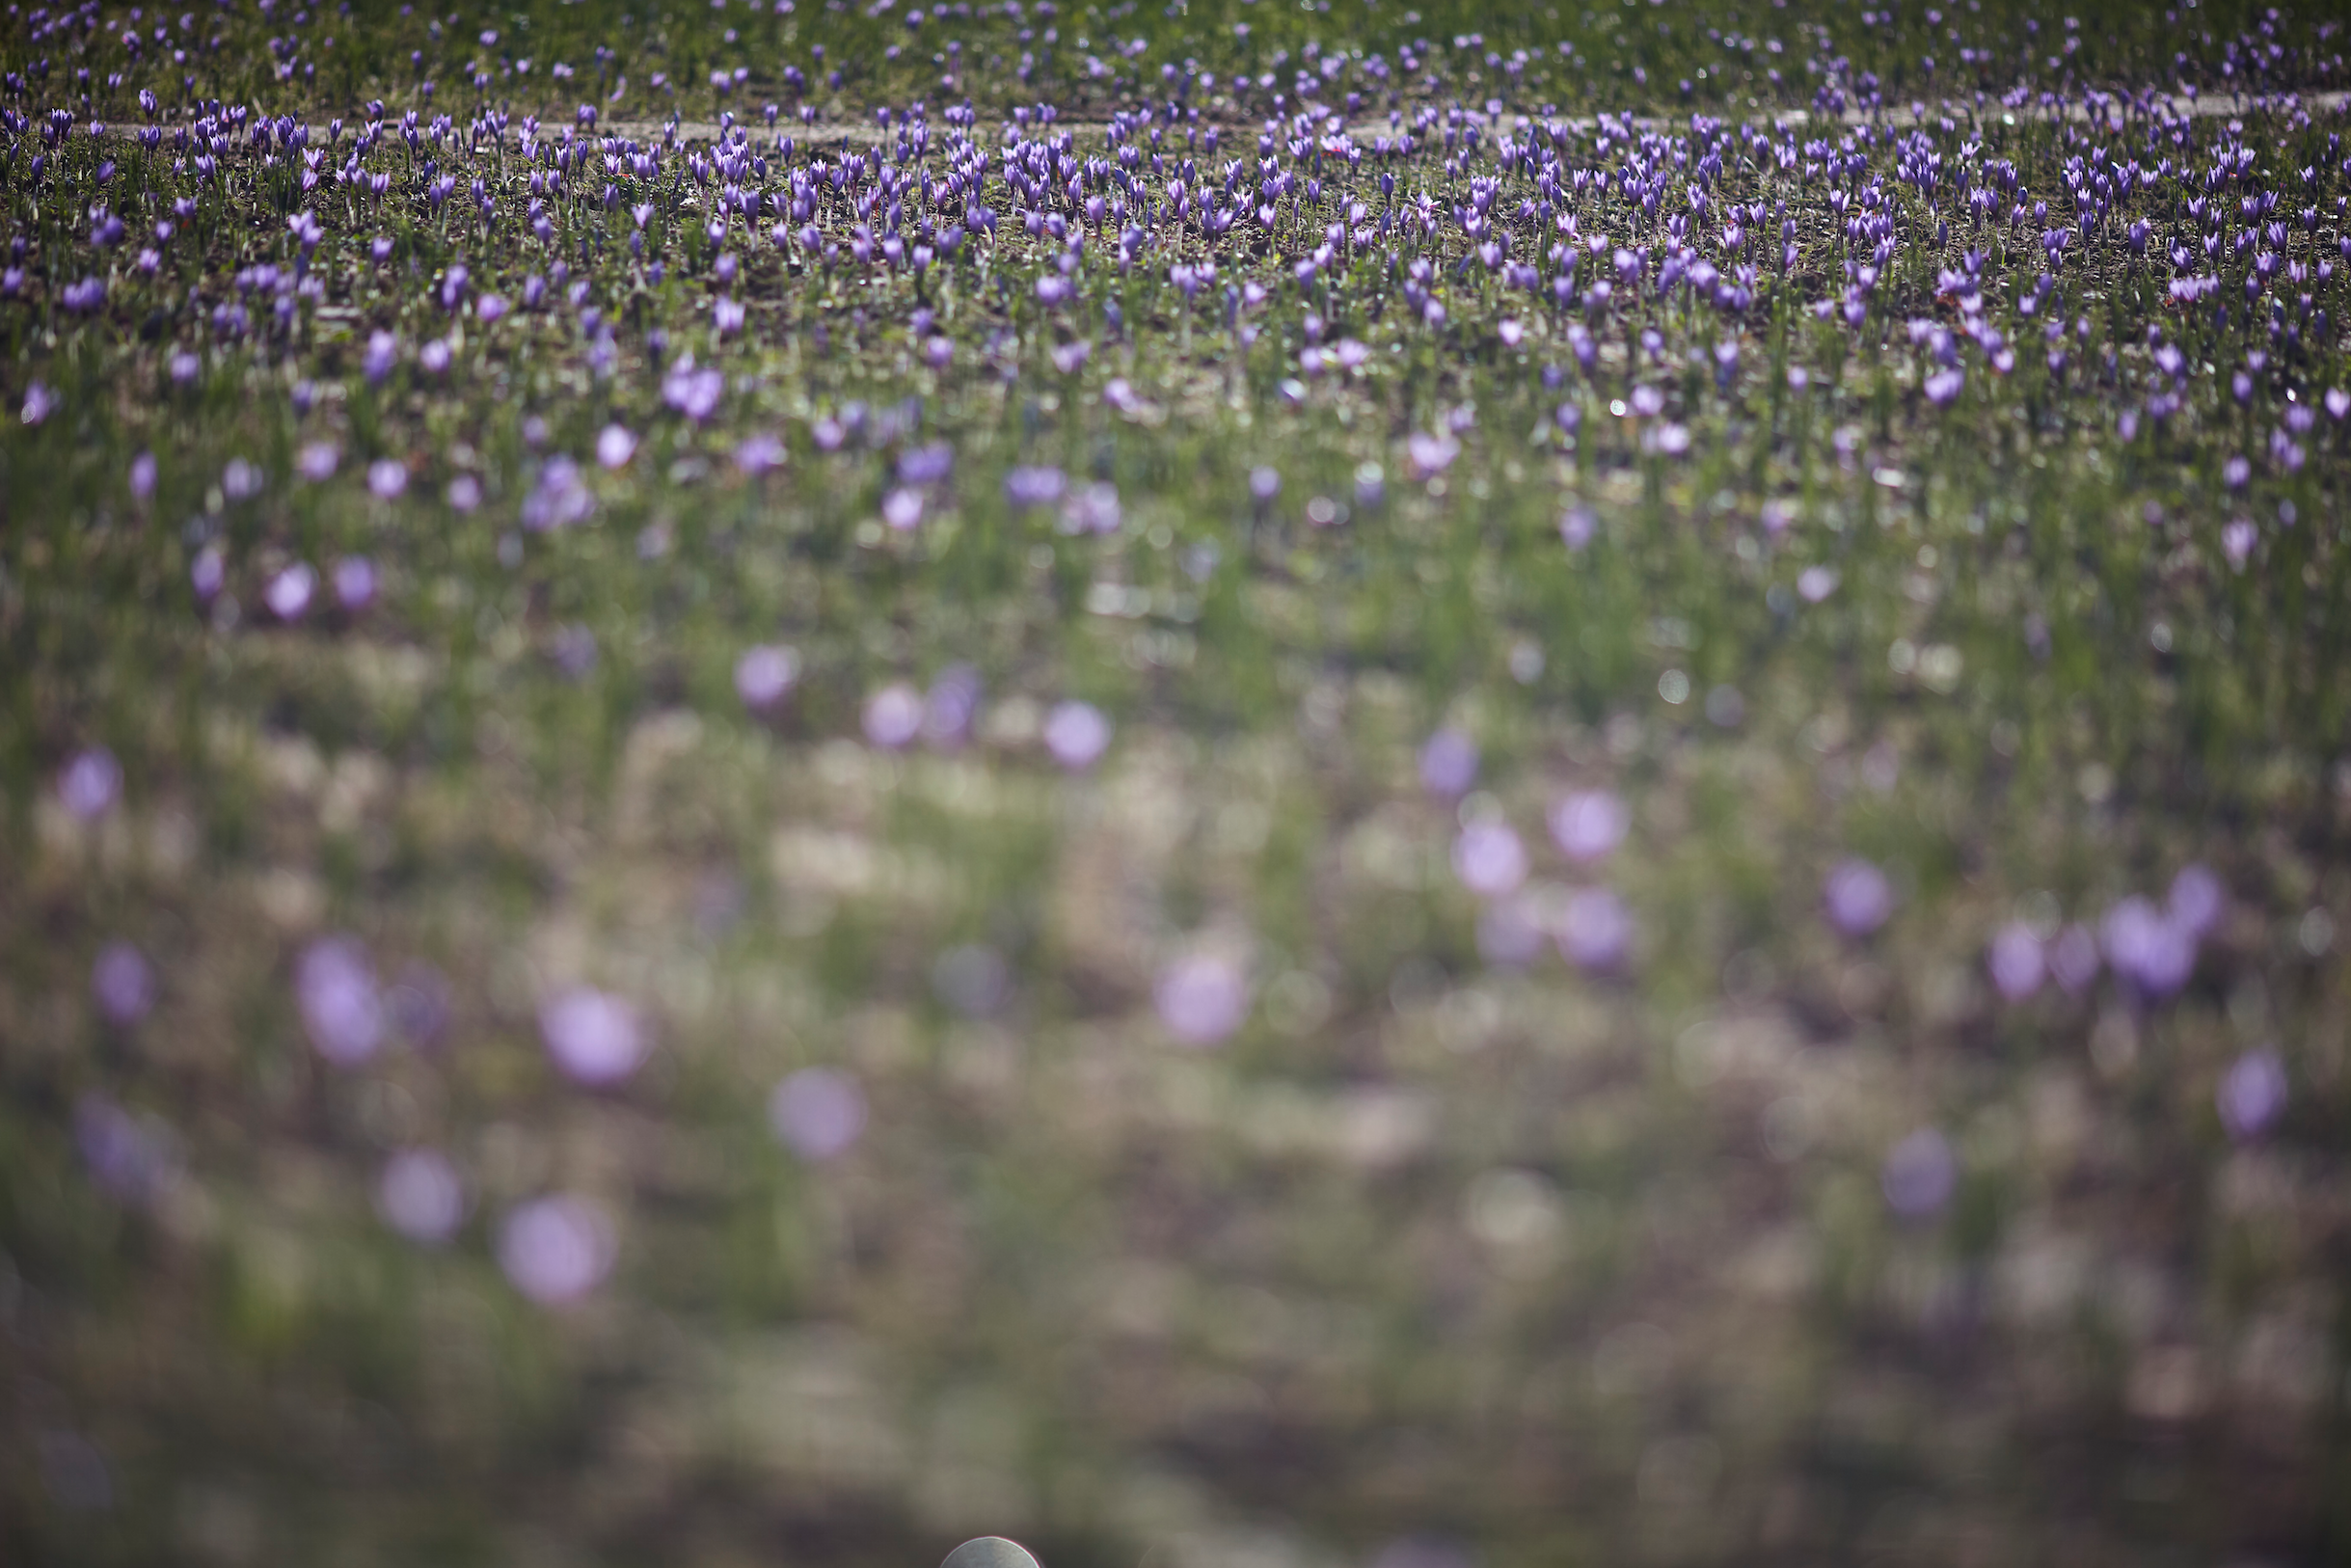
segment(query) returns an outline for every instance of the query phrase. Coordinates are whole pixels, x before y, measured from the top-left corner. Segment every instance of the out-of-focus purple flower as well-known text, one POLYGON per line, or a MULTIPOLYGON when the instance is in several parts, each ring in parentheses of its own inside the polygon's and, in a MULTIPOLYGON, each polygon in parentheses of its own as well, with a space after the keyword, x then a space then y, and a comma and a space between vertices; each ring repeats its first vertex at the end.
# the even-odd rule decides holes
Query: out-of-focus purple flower
POLYGON ((94 1182, 118 1200, 132 1203, 145 1202, 171 1172, 175 1156, 167 1132, 155 1119, 134 1115, 110 1098, 94 1094, 84 1095, 75 1103, 74 1141, 94 1182))
POLYGON ((2047 960, 2050 975, 2068 995, 2079 995, 2094 980, 2101 966, 2097 941, 2086 928, 2079 924, 2071 924, 2063 929, 2047 947, 2047 960))
POLYGON ((111 751, 100 745, 78 752, 61 771, 58 782, 59 798, 68 813, 80 821, 93 821, 107 812, 121 797, 123 771, 111 751))
POLYGON ((1528 863, 1523 844, 1515 829, 1500 822, 1475 822, 1464 827, 1454 842, 1451 857, 1456 877, 1473 894, 1486 899, 1499 898, 1516 890, 1526 878, 1528 863))
POLYGON ((219 593, 225 584, 226 564, 218 545, 208 544, 200 550, 191 564, 190 573, 191 586, 200 602, 209 604, 219 593))
POLYGON ((608 1275, 617 1257, 617 1236, 611 1220, 597 1203, 566 1193, 533 1199, 511 1211, 500 1228, 497 1250, 501 1268, 519 1292, 542 1306, 556 1307, 575 1303, 594 1290, 608 1275))
POLYGON ((435 338, 426 342, 419 351, 419 365, 427 372, 436 375, 446 373, 451 362, 452 352, 447 340, 435 338))
POLYGON ((369 559, 362 556, 348 556, 339 561, 335 568, 334 583, 338 601, 343 609, 356 612, 372 604, 376 591, 376 574, 369 559))
POLYGON ((483 500, 482 487, 478 478, 469 473, 460 473, 450 480, 445 491, 446 501, 451 509, 461 513, 469 513, 478 508, 483 500))
POLYGON ((1423 786, 1432 796, 1450 801, 1466 794, 1476 779, 1479 763, 1478 746, 1463 732, 1448 726, 1438 729, 1422 746, 1419 758, 1419 773, 1423 786))
POLYGON ((926 709, 922 696, 912 685, 901 682, 886 686, 868 699, 863 714, 863 728, 870 744, 885 749, 900 749, 912 742, 920 732, 926 709))
POLYGON ((1109 719, 1097 709, 1087 702, 1071 700, 1057 704, 1048 715, 1041 731, 1043 743, 1055 761, 1066 769, 1075 772, 1091 768, 1107 749, 1113 732, 1109 719))
POLYGON ((1573 552, 1580 552, 1587 546, 1597 531, 1597 516, 1590 507, 1580 504, 1568 508, 1560 517, 1559 529, 1563 543, 1573 552))
POLYGON ((1108 481, 1095 481, 1073 489, 1065 499, 1061 514, 1061 531, 1072 534, 1108 534, 1117 532, 1122 520, 1121 500, 1116 486, 1108 481))
POLYGON ((1443 473, 1459 456, 1460 441, 1448 434, 1415 431, 1407 439, 1407 458, 1416 478, 1427 478, 1443 473))
POLYGON ((1890 1207, 1905 1220, 1926 1219, 1942 1210, 1956 1192, 1959 1165, 1947 1140, 1938 1130, 1931 1127, 1916 1129, 1897 1143, 1886 1156, 1881 1169, 1881 1186, 1890 1207))
POLYGON ((564 455, 551 456, 541 468, 538 480, 523 504, 520 517, 526 530, 546 531, 584 522, 593 512, 594 500, 577 463, 564 455))
POLYGON ((1837 864, 1826 877, 1824 889, 1824 906, 1831 922, 1839 932, 1850 937, 1862 937, 1879 929, 1891 915, 1894 900, 1892 885, 1882 871, 1868 861, 1854 856, 1837 864))
POLYGON ((393 1230, 421 1246, 438 1247, 446 1243, 462 1224, 467 1206, 464 1183, 452 1163, 443 1153, 427 1149, 408 1149, 392 1155, 377 1181, 375 1200, 379 1213, 393 1230))
POLYGON ((2142 991, 2155 998, 2168 997, 2185 985, 2195 965, 2198 934, 2143 897, 2133 895, 2116 904, 2101 921, 2099 936, 2106 960, 2118 974, 2135 985, 2142 991))
POLYGON ((126 1028, 142 1020, 153 1007, 155 992, 154 971, 143 954, 128 941, 115 941, 102 948, 92 968, 92 993, 102 1015, 112 1024, 126 1028))
POLYGON ((2238 518, 2226 525, 2222 531, 2222 541, 2225 554, 2231 566, 2240 570, 2258 540, 2258 530, 2249 519, 2238 518))
POLYGON ((769 1099, 769 1122, 776 1138, 801 1159, 815 1164, 830 1161, 849 1151, 860 1138, 869 1119, 868 1101, 857 1079, 851 1072, 836 1068, 813 1067, 793 1071, 777 1083, 769 1099))
POLYGON ((298 452, 295 464, 297 475, 311 482, 322 482, 332 477, 339 465, 339 449, 333 442, 321 440, 305 444, 298 452))
POLYGON ((538 1014, 543 1042, 560 1069, 577 1082, 592 1086, 614 1085, 635 1073, 651 1050, 650 1033, 635 1006, 623 998, 586 986, 574 986, 560 989, 541 1003, 538 1014))
POLYGON ((813 420, 810 425, 810 434, 812 442, 821 451, 831 452, 839 449, 846 439, 846 428, 840 420, 827 416, 813 420))
POLYGON ((1214 1045, 1238 1030, 1249 1010, 1249 987, 1238 965, 1222 955, 1203 952, 1184 955, 1161 968, 1154 987, 1155 1007, 1164 1025, 1179 1042, 1194 1046, 1214 1045))
POLYGON ((984 692, 980 674, 971 664, 958 662, 939 672, 926 696, 922 736, 929 744, 948 750, 960 745, 966 739, 984 692))
POLYGON ((697 368, 689 353, 681 357, 664 377, 662 393, 664 404, 697 422, 708 419, 716 410, 724 391, 724 374, 716 368, 697 368))
POLYGON ((297 961, 295 976, 296 1000, 309 1036, 318 1052, 339 1066, 354 1067, 373 1056, 383 1042, 384 1014, 381 992, 366 953, 354 938, 332 935, 311 943, 297 961))
POLYGON ((944 443, 932 443, 905 450, 898 459, 897 473, 900 483, 909 486, 928 487, 945 483, 953 469, 953 449, 944 443))
POLYGON ((407 467, 396 458, 383 457, 370 463, 367 470, 366 482, 370 493, 382 500, 390 500, 400 497, 407 488, 409 477, 407 467))
POLYGON ((1630 949, 1634 927, 1631 914, 1616 892, 1604 886, 1576 889, 1566 897, 1556 911, 1554 936, 1563 959, 1588 971, 1613 970, 1622 964, 1630 949))
POLYGON ((151 451, 140 451, 131 461, 128 471, 128 485, 133 499, 143 503, 152 498, 157 479, 157 462, 151 451))
POLYGON ((1252 498, 1259 504, 1270 503, 1279 494, 1282 487, 1282 476, 1278 470, 1270 466, 1258 466, 1252 470, 1249 476, 1249 487, 1252 498))
POLYGON ((2208 934, 2220 919, 2226 906, 2226 892, 2218 877, 2202 864, 2190 863, 2175 876, 2167 898, 2167 914, 2172 921, 2198 939, 2208 934))
POLYGON ((2231 1138, 2241 1142, 2259 1136, 2282 1115, 2288 1097, 2288 1086, 2283 1065, 2275 1049, 2264 1047, 2242 1054, 2223 1075, 2216 1093, 2217 1107, 2225 1127, 2231 1138))
POLYGON ((258 466, 241 457, 230 459, 223 472, 221 487, 224 496, 228 500, 238 501, 247 500, 259 494, 264 484, 264 475, 258 466))
POLYGON ((21 422, 28 426, 41 424, 55 408, 56 398, 43 382, 35 378, 27 387, 21 407, 21 422))
POLYGON ((1954 365, 1943 369, 1928 377, 1923 385, 1923 389, 1930 401, 1938 407, 1947 407, 1957 399, 1964 385, 1964 373, 1954 365))
POLYGON ((1082 340, 1058 345, 1050 351, 1050 358, 1057 370, 1064 374, 1073 374, 1083 366, 1091 353, 1091 343, 1082 340))
POLYGON ((2015 921, 1997 931, 1986 950, 1986 967, 1996 988, 2007 1001, 2019 1003, 2039 991, 2047 974, 2045 945, 2031 926, 2015 921))
POLYGON ((788 458, 787 450, 782 442, 771 433, 759 432, 746 437, 736 448, 734 460, 739 471, 746 476, 754 478, 784 467, 788 458))
POLYGON ((1833 593, 1841 581, 1838 571, 1827 566, 1816 565, 1804 569, 1798 576, 1797 585, 1798 594, 1809 603, 1820 603, 1833 593))
POLYGON ((508 302, 501 296, 495 294, 485 294, 475 302, 475 312, 477 319, 486 325, 494 324, 509 311, 508 302))
POLYGON ((883 522, 895 531, 908 531, 920 525, 925 509, 924 495, 918 490, 902 486, 889 491, 883 498, 880 508, 883 522))
POLYGON ((317 586, 317 572, 306 562, 295 562, 284 568, 271 578, 264 590, 263 599, 271 613, 284 621, 296 620, 308 610, 317 586))
POLYGON ((1620 798, 1606 790, 1573 792, 1554 801, 1547 818, 1553 838, 1562 852, 1574 861, 1588 862, 1607 856, 1623 840, 1630 825, 1630 812, 1620 798))
POLYGON ((1017 511, 1051 505, 1062 498, 1066 484, 1066 476, 1060 468, 1045 466, 1022 466, 1008 471, 1004 483, 1006 499, 1017 511))
POLYGON ((363 373, 369 385, 380 384, 387 377, 397 361, 398 347, 396 338, 390 332, 379 330, 371 335, 363 358, 363 373))
POLYGON ((628 466, 637 446, 637 438, 623 426, 613 423, 606 426, 598 435, 595 450, 596 461, 607 470, 616 471, 628 466))
POLYGON ((797 683, 799 670, 799 657, 794 648, 778 644, 765 644, 752 647, 740 656, 735 667, 734 679, 737 691, 747 707, 758 711, 770 708, 782 699, 797 683))

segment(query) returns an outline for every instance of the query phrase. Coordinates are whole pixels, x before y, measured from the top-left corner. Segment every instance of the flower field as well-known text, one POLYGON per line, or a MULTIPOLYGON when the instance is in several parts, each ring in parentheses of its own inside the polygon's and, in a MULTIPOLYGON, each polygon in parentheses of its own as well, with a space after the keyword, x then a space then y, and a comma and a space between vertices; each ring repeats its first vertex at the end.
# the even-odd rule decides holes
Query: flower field
POLYGON ((2321 1564, 2351 1554, 2351 31, 2324 6, 1581 0, 515 0, 500 7, 87 2, 0 19, 0 1556, 35 1564, 922 1564, 971 1534, 1017 1536, 1051 1568, 1504 1568, 1608 1563, 2321 1564))

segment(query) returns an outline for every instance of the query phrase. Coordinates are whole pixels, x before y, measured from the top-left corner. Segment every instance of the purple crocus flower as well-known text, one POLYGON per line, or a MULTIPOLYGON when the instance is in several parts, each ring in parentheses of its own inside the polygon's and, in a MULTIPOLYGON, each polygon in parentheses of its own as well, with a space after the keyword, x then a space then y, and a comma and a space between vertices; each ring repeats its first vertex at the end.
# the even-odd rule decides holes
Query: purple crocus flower
POLYGON ((1451 858, 1456 877, 1473 894, 1485 899, 1499 898, 1515 890, 1525 879, 1527 868, 1527 853, 1516 830, 1500 822, 1476 822, 1464 827, 1454 842, 1451 858))
POLYGON ((651 1049, 650 1034, 635 1006, 621 997, 585 986, 574 986, 558 990, 542 1003, 539 1012, 540 1030, 547 1049, 562 1070, 577 1082, 591 1086, 612 1085, 626 1079, 641 1066, 651 1049))
POLYGON ((1113 730, 1109 720, 1098 709, 1089 703, 1071 700, 1055 705, 1042 726, 1042 741, 1055 761, 1069 771, 1081 771, 1092 767, 1108 747, 1113 730))
POLYGON ((1629 953, 1634 930, 1632 916, 1615 891, 1602 886, 1576 889, 1563 901, 1555 916, 1555 939, 1564 960, 1587 971, 1606 971, 1620 967, 1629 953))
POLYGON ((366 480, 370 493, 382 500, 389 500, 396 499, 406 491, 409 477, 406 466, 396 458, 385 457, 374 460, 368 467, 366 480))
POLYGON ((398 349, 396 338, 389 332, 378 330, 371 335, 363 358, 363 374, 370 385, 379 384, 386 379, 397 361, 398 349))
POLYGON ((616 471, 628 466, 637 446, 637 438, 623 426, 614 423, 607 425, 598 435, 595 450, 597 462, 607 470, 616 471))
POLYGON ((572 526, 585 521, 594 509, 594 500, 577 464, 567 456, 554 455, 542 466, 537 483, 522 504, 521 520, 525 528, 536 532, 572 526))
POLYGON ((1016 511, 1050 505, 1059 500, 1064 493, 1066 478, 1060 468, 1044 466, 1014 467, 1008 472, 1003 485, 1007 500, 1016 511))
POLYGON ((885 525, 897 531, 908 531, 918 527, 924 514, 925 504, 923 492, 904 486, 889 491, 882 500, 880 510, 885 525))
POLYGON ((1431 795, 1446 800, 1455 799, 1466 794, 1476 779, 1480 758, 1476 744, 1463 731, 1446 726, 1434 732, 1419 755, 1419 773, 1423 786, 1431 795))
POLYGON ((306 562, 295 562, 275 574, 265 587, 263 597, 268 609, 281 620, 290 622, 302 616, 310 607, 317 585, 317 572, 306 562))
POLYGON ((171 1172, 175 1157, 167 1133, 152 1118, 136 1116, 109 1098, 95 1094, 82 1095, 75 1105, 73 1138, 95 1183, 120 1201, 144 1203, 171 1172))
POLYGON ((1840 863, 1826 877, 1824 889, 1824 906, 1831 922, 1845 936, 1857 938, 1872 933, 1884 924, 1892 912, 1894 898, 1892 885, 1882 871, 1868 861, 1854 856, 1840 863))
POLYGON ((298 960, 295 973, 296 999, 307 1031, 316 1050, 340 1067, 354 1067, 373 1056, 383 1041, 385 1018, 381 991, 365 949, 349 936, 329 936, 311 943, 298 960))
POLYGON ((2068 995, 2080 995, 2095 978, 2102 964, 2096 939, 2083 925, 2072 924, 2064 928, 2047 946, 2047 961, 2050 975, 2068 995))
POLYGON ((2166 912, 2171 921, 2198 938, 2209 933, 2224 913, 2227 895, 2218 878, 2203 865, 2192 863, 2177 873, 2168 893, 2166 912))
POLYGON ((519 1291, 541 1306, 558 1307, 575 1303, 594 1290, 608 1273, 617 1257, 617 1236, 611 1220, 600 1206, 581 1197, 557 1193, 532 1200, 512 1210, 500 1228, 497 1250, 501 1269, 519 1291))
POLYGON ((2143 992, 2154 998, 2168 997, 2186 984, 2196 961, 2197 933, 2145 898, 2134 895, 2116 904, 2101 921, 2099 938, 2107 961, 2119 975, 2134 984, 2143 992))
POLYGON ((708 419, 716 410, 724 391, 724 375, 716 368, 695 368, 691 354, 684 355, 664 377, 662 394, 665 405, 698 422, 708 419))
POLYGON ((2027 924, 2016 922, 2003 927, 1993 937, 1986 950, 1986 967, 1994 985, 2004 998, 2012 1003, 2026 1000, 2040 989, 2047 974, 2046 949, 2040 935, 2027 924))
POLYGON ((2216 1093, 2216 1104, 2225 1127, 2231 1138, 2242 1143, 2256 1137, 2266 1130, 2283 1111, 2288 1095, 2287 1078, 2282 1062, 2275 1049, 2264 1047, 2242 1054, 2223 1075, 2216 1093))
POLYGON ((736 689, 746 706, 754 710, 765 710, 779 702, 797 683, 799 669, 799 657, 795 649, 781 644, 762 644, 748 649, 738 659, 734 674, 736 689))
POLYGON ((1577 862, 1589 862, 1605 857, 1622 842, 1630 825, 1630 812, 1618 796, 1605 790, 1572 792, 1554 802, 1547 817, 1553 838, 1564 855, 1577 862))
POLYGON ((900 749, 912 742, 920 733, 925 714, 925 705, 921 694, 912 685, 901 682, 886 686, 870 697, 863 712, 863 728, 869 743, 878 747, 889 750, 900 749))
POLYGON ((370 561, 365 556, 348 556, 338 562, 334 572, 334 583, 338 602, 344 610, 354 612, 364 609, 373 602, 376 592, 376 573, 370 561))
POLYGON ((787 450, 779 439, 770 433, 755 433, 743 439, 735 451, 734 460, 738 470, 747 477, 754 478, 783 467, 787 460, 787 450))
POLYGON ((944 443, 932 443, 908 449, 900 456, 897 466, 899 481, 905 486, 930 487, 944 483, 952 471, 953 449, 944 443))
POLYGON ((312 482, 322 482, 334 476, 339 464, 339 449, 333 442, 321 440, 305 444, 297 454, 295 468, 297 474, 304 479, 312 482))
POLYGON ((795 1071, 778 1082, 769 1099, 768 1112, 770 1126, 778 1140, 804 1161, 820 1164, 839 1157, 856 1144, 869 1120, 868 1102, 857 1078, 844 1069, 814 1066, 795 1071))
POLYGON ((1458 456, 1461 448, 1459 441, 1449 434, 1415 432, 1407 439, 1407 457, 1416 477, 1426 478, 1443 473, 1458 456))
POLYGON ((467 1203, 463 1181, 452 1163, 437 1150, 412 1148, 395 1153, 387 1163, 378 1179, 375 1197, 377 1210, 392 1228, 410 1240, 426 1247, 442 1247, 455 1234, 465 1216, 467 1203))
POLYGON ((1249 1008, 1249 987, 1239 966, 1224 956, 1212 953, 1193 953, 1175 960, 1160 971, 1154 987, 1154 1000, 1161 1021, 1178 1042, 1195 1047, 1219 1043, 1241 1026, 1249 1008))
POLYGON ((83 822, 94 821, 111 809, 121 796, 123 772, 111 751, 100 745, 78 752, 60 772, 58 786, 61 802, 71 816, 83 822))
POLYGON ((155 990, 153 969, 142 953, 127 941, 115 941, 103 948, 93 964, 92 993, 103 1017, 119 1027, 128 1028, 143 1019, 153 1007, 155 990))

